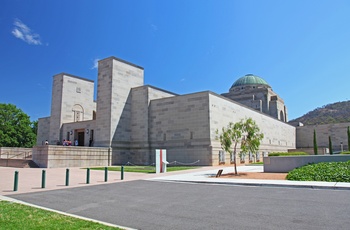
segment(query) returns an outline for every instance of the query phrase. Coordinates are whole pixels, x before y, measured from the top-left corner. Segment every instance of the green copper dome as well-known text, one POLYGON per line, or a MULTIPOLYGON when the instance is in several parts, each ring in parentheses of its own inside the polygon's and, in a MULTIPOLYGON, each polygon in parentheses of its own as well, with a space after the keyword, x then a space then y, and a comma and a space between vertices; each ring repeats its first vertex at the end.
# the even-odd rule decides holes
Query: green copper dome
POLYGON ((234 82, 231 88, 234 87, 238 86, 251 85, 265 85, 269 87, 269 84, 263 79, 258 76, 252 74, 248 74, 240 78, 234 82))

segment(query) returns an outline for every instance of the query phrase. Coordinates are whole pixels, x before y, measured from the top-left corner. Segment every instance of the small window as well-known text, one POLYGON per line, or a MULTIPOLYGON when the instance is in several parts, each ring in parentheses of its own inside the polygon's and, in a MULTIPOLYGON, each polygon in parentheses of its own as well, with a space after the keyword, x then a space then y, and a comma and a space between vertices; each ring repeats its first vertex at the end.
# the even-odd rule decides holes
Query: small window
POLYGON ((219 164, 225 164, 225 152, 221 150, 220 152, 219 150, 219 164))
POLYGON ((249 162, 252 162, 253 160, 253 155, 250 151, 249 153, 249 162))
POLYGON ((190 132, 190 139, 193 139, 193 132, 190 132))
POLYGON ((163 140, 166 141, 166 133, 164 133, 163 136, 163 140))

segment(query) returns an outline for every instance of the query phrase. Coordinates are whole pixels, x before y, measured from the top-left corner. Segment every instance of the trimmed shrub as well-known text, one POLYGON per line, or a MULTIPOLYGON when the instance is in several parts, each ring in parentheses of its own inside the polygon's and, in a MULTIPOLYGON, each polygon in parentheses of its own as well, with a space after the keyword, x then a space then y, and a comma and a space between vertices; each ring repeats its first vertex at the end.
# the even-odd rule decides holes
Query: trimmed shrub
POLYGON ((339 154, 350 154, 350 151, 344 151, 346 152, 342 152, 339 154))
POLYGON ((310 155, 304 152, 276 152, 274 153, 269 153, 268 156, 293 156, 306 155, 310 155))
POLYGON ((316 164, 309 164, 293 170, 289 172, 286 178, 287 180, 304 181, 315 181, 338 182, 350 182, 350 161, 345 162, 323 162, 316 164))

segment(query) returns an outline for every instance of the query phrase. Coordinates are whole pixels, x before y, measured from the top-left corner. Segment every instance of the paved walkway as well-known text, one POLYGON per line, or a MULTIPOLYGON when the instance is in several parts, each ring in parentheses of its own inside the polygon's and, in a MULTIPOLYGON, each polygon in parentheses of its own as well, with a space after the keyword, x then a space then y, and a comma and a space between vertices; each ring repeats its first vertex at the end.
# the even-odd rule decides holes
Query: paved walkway
MULTIPOLYGON (((96 185, 110 183, 119 183, 124 181, 141 180, 151 180, 171 182, 184 182, 201 183, 224 184, 231 184, 253 186, 300 187, 326 189, 337 189, 350 190, 350 183, 324 182, 307 182, 280 180, 235 179, 227 178, 215 178, 218 169, 224 169, 223 174, 230 173, 233 171, 233 167, 227 167, 215 166, 211 167, 204 167, 197 169, 181 171, 171 172, 164 174, 149 174, 124 172, 124 180, 121 180, 121 172, 108 171, 108 179, 105 183, 104 170, 90 170, 90 184, 86 183, 87 170, 79 168, 69 168, 69 186, 65 186, 66 180, 66 168, 51 168, 47 169, 29 168, 16 168, 0 167, 0 195, 7 195, 43 191, 76 187, 96 185), (42 170, 46 170, 46 179, 45 188, 41 188, 42 170), (18 189, 14 192, 14 179, 15 171, 18 171, 18 189)), ((238 166, 238 172, 263 172, 263 166, 238 166)))

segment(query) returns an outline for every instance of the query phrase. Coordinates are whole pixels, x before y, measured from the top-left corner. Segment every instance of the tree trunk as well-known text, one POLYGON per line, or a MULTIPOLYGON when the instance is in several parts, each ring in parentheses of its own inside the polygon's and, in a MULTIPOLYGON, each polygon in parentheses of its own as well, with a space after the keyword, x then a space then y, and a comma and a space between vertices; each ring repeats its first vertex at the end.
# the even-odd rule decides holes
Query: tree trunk
POLYGON ((239 174, 237 172, 237 168, 236 153, 236 149, 237 143, 235 143, 234 150, 233 155, 234 153, 234 165, 235 175, 239 174))

